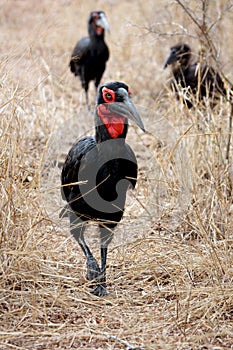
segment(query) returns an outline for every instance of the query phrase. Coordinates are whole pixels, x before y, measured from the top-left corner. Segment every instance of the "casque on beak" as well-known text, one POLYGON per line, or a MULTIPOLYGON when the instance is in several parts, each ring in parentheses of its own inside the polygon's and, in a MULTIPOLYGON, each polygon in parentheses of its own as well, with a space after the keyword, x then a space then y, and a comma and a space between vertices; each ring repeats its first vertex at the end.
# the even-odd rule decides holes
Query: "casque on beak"
POLYGON ((132 101, 129 97, 127 91, 123 88, 118 89, 118 90, 124 97, 123 102, 114 102, 107 104, 106 103, 106 108, 108 108, 110 112, 118 115, 123 116, 133 121, 145 132, 145 129, 143 123, 139 114, 135 106, 132 101))
POLYGON ((96 25, 101 27, 107 31, 110 32, 110 28, 106 17, 105 14, 101 13, 99 18, 96 21, 96 25))

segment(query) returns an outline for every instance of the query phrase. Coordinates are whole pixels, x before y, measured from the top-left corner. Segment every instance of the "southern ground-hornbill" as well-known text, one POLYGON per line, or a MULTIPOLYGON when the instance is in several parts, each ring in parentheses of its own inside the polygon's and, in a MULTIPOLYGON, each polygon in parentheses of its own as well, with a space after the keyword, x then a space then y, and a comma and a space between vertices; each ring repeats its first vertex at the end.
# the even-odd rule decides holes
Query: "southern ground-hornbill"
POLYGON ((86 101, 88 106, 88 94, 89 82, 94 79, 96 90, 100 83, 103 74, 105 70, 107 60, 109 59, 109 51, 104 39, 105 30, 109 30, 109 26, 104 12, 100 11, 92 11, 89 16, 88 21, 88 30, 89 36, 83 38, 78 41, 75 47, 71 56, 70 64, 70 68, 71 72, 80 77, 81 83, 85 91, 86 95, 86 101))
MULTIPOLYGON (((164 68, 171 64, 174 79, 171 84, 172 89, 176 92, 178 99, 179 97, 179 86, 183 89, 187 89, 181 97, 189 109, 193 106, 194 100, 192 97, 195 97, 197 102, 205 98, 209 98, 211 107, 215 105, 221 95, 227 97, 227 91, 224 83, 219 74, 211 67, 204 63, 198 62, 192 63, 192 55, 191 48, 186 43, 179 43, 176 45, 171 47, 170 54, 165 63, 164 68)), ((231 96, 229 96, 230 100, 231 96)))
POLYGON ((123 215, 127 191, 128 187, 135 187, 137 179, 137 163, 136 158, 131 148, 125 141, 128 129, 128 119, 135 121, 138 126, 144 131, 144 127, 140 117, 133 103, 130 98, 128 86, 121 82, 109 82, 99 87, 96 103, 95 120, 95 137, 90 136, 82 138, 71 149, 68 154, 63 167, 61 176, 62 188, 62 197, 69 203, 66 207, 70 221, 70 229, 73 236, 78 242, 86 257, 87 265, 87 276, 88 280, 92 281, 94 286, 92 293, 98 296, 102 296, 107 294, 106 287, 106 279, 105 275, 107 254, 107 248, 113 237, 113 230, 123 215), (101 268, 98 264, 84 240, 84 234, 85 224, 89 221, 97 222, 100 232, 101 262, 101 268))

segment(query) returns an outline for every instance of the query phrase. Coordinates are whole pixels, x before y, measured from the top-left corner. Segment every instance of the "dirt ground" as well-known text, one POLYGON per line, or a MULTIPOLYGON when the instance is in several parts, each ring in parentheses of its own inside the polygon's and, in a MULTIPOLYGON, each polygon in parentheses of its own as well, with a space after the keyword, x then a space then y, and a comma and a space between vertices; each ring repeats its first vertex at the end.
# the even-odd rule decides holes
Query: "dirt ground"
MULTIPOLYGON (((94 1, 56 0, 1 0, 0 5, 0 74, 0 155, 1 219, 0 272, 1 276, 0 293, 0 349, 155 349, 210 350, 233 349, 233 299, 232 146, 227 160, 226 154, 231 106, 224 99, 212 110, 208 103, 188 111, 167 86, 171 71, 162 69, 172 44, 184 39, 198 54, 202 37, 197 23, 203 20, 203 7, 207 2, 206 17, 210 36, 217 48, 217 64, 229 80, 233 81, 233 52, 231 35, 233 27, 233 6, 231 1, 219 0, 207 1, 133 0, 100 0, 94 1), (91 111, 86 110, 85 95, 78 80, 69 70, 70 55, 78 39, 87 34, 87 17, 91 10, 104 10, 112 30, 106 36, 110 57, 102 81, 123 81, 129 85, 133 100, 139 111, 146 129, 145 134, 134 125, 130 126, 127 140, 137 156, 139 168, 139 177, 136 189, 129 192, 124 217, 118 226, 108 254, 107 278, 109 295, 101 299, 92 295, 86 279, 86 266, 84 257, 75 240, 71 237, 67 218, 59 219, 59 213, 64 204, 60 195, 60 178, 61 166, 70 147, 80 136, 93 134, 93 114, 95 102, 95 90, 92 83, 90 87, 91 111)), ((89 225, 85 238, 99 260, 99 237, 95 226, 89 225)))

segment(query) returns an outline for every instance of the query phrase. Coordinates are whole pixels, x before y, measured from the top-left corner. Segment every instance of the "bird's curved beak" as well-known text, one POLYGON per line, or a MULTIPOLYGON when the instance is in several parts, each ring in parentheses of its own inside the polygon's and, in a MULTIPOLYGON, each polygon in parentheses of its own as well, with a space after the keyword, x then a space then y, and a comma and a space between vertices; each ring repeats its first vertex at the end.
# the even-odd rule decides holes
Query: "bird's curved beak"
POLYGON ((177 61, 178 59, 178 58, 175 51, 172 50, 165 63, 163 67, 163 69, 166 69, 168 65, 169 65, 177 61))
POLYGON ((103 13, 101 13, 99 18, 96 21, 96 25, 101 27, 107 31, 110 32, 110 29, 109 24, 106 17, 103 13))
POLYGON ((131 100, 128 96, 128 95, 124 97, 124 101, 122 102, 115 102, 107 104, 106 106, 109 110, 110 112, 120 116, 122 116, 133 121, 145 132, 145 129, 143 123, 139 114, 135 106, 131 100))

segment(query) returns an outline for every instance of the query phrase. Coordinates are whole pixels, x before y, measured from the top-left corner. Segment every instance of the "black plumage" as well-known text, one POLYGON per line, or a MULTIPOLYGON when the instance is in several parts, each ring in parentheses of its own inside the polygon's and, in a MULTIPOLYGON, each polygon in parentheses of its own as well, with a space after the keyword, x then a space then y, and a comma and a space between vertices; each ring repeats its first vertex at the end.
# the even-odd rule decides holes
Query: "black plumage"
POLYGON ((131 148, 125 141, 128 128, 128 119, 134 120, 141 129, 144 130, 144 126, 136 109, 129 96, 128 86, 120 82, 113 82, 104 84, 100 87, 98 92, 95 116, 95 137, 89 136, 78 141, 70 150, 63 167, 61 176, 62 188, 62 196, 68 203, 68 208, 71 232, 80 245, 87 259, 87 278, 93 282, 95 286, 93 294, 100 296, 107 294, 106 289, 106 279, 105 275, 107 252, 108 246, 113 236, 113 229, 121 219, 123 215, 127 191, 128 187, 135 187, 137 179, 137 160, 131 148), (89 221, 93 221, 98 224, 100 232, 101 260, 101 269, 85 242, 84 237, 85 224, 89 221))
POLYGON ((75 76, 79 76, 81 81, 82 86, 85 91, 86 95, 86 101, 88 106, 88 93, 89 85, 90 81, 94 80, 95 86, 97 90, 100 83, 101 79, 106 67, 106 63, 109 58, 109 49, 104 40, 105 30, 109 30, 109 26, 104 11, 92 11, 89 16, 88 21, 88 30, 89 36, 83 38, 78 41, 72 53, 70 63, 70 70, 75 76))
POLYGON ((178 99, 179 97, 179 88, 185 89, 182 98, 186 105, 190 108, 194 105, 194 101, 198 102, 209 97, 211 106, 215 105, 221 96, 227 97, 227 91, 224 83, 220 75, 212 67, 198 61, 196 62, 192 62, 192 55, 191 48, 186 43, 179 43, 176 45, 171 47, 170 54, 165 63, 164 68, 171 64, 173 77, 171 84, 172 89, 176 92, 178 99))

